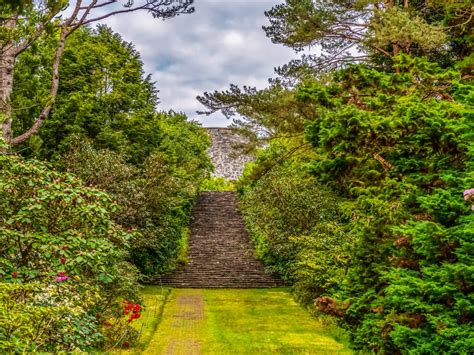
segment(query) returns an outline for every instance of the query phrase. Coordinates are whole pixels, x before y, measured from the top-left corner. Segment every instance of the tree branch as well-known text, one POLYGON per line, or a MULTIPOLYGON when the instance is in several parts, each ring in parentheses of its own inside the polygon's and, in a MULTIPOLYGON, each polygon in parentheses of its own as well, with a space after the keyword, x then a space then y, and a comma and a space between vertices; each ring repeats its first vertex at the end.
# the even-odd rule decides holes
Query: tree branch
POLYGON ((57 95, 59 84, 59 65, 65 46, 65 42, 67 34, 66 23, 64 23, 61 28, 60 37, 58 45, 53 63, 52 76, 52 82, 50 92, 50 97, 49 101, 46 105, 29 130, 17 137, 11 140, 11 145, 13 146, 23 142, 30 138, 33 134, 37 133, 40 128, 51 111, 53 105, 57 95))
POLYGON ((68 35, 69 35, 76 30, 81 26, 85 23, 84 22, 92 9, 94 8, 95 4, 97 4, 98 0, 93 0, 90 5, 84 8, 80 7, 79 10, 84 9, 86 9, 85 10, 79 21, 70 29, 68 35))
MULTIPOLYGON (((95 9, 109 5, 113 3, 115 3, 118 1, 116 0, 110 0, 108 1, 107 1, 103 3, 92 6, 92 9, 95 9)), ((83 6, 85 7, 81 7, 80 10, 84 10, 88 8, 90 6, 83 6)))

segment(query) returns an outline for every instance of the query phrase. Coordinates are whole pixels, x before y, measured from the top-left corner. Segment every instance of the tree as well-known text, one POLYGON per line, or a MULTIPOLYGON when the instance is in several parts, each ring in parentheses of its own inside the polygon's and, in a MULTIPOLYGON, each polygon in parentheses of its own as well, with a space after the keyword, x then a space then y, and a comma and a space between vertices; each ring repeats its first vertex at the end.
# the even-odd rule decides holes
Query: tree
POLYGON ((350 221, 349 229, 356 237, 352 263, 338 300, 346 306, 343 323, 350 331, 355 348, 385 353, 411 352, 416 353, 440 352, 450 354, 468 354, 473 347, 468 335, 472 328, 472 293, 473 283, 471 261, 474 215, 463 199, 462 192, 472 186, 473 121, 472 116, 472 82, 462 78, 458 71, 443 69, 425 59, 401 55, 396 60, 400 73, 385 73, 363 65, 353 66, 335 73, 332 85, 316 83, 300 88, 298 98, 318 105, 313 122, 306 129, 307 139, 313 144, 316 156, 310 168, 319 181, 347 200, 343 206, 350 221))
MULTIPOLYGON (((79 135, 93 140, 97 147, 123 151, 129 160, 138 163, 142 162, 157 145, 157 138, 159 134, 154 116, 157 100, 157 91, 150 77, 144 74, 142 61, 139 54, 131 43, 126 42, 109 28, 101 24, 95 30, 83 28, 75 32, 69 39, 65 48, 59 73, 62 79, 59 87, 54 109, 40 131, 25 144, 17 146, 24 154, 50 158, 64 153, 72 136, 79 135)), ((15 87, 12 95, 13 119, 13 130, 24 131, 33 124, 33 120, 40 112, 48 92, 48 83, 51 73, 43 68, 49 67, 52 61, 51 48, 55 46, 54 39, 47 38, 37 42, 22 54, 16 64, 15 87)))
POLYGON ((64 52, 66 41, 70 35, 83 26, 93 23, 114 15, 139 11, 148 11, 156 18, 167 19, 185 13, 191 13, 195 9, 191 6, 194 0, 153 0, 127 1, 120 6, 118 0, 77 0, 73 1, 61 0, 44 0, 37 2, 24 4, 22 8, 4 7, 0 15, 0 109, 3 117, 2 130, 3 139, 10 145, 14 146, 25 141, 38 132, 51 111, 57 96, 59 85, 59 70, 60 62, 64 52), (19 55, 28 48, 36 41, 47 33, 53 33, 56 37, 56 43, 51 71, 51 83, 49 93, 49 99, 31 126, 23 133, 14 137, 12 131, 12 119, 10 99, 12 91, 15 62, 19 55))
POLYGON ((278 4, 266 13, 271 25, 262 27, 274 43, 279 43, 298 51, 315 46, 320 47, 321 53, 316 55, 305 55, 300 59, 291 62, 278 70, 282 76, 299 76, 310 68, 312 72, 332 69, 356 62, 369 62, 388 65, 393 65, 393 57, 402 52, 409 54, 438 56, 442 53, 451 56, 455 60, 459 59, 458 52, 463 52, 468 44, 464 43, 461 48, 450 40, 450 34, 455 32, 467 34, 473 22, 472 14, 472 6, 469 1, 450 2, 419 0, 383 0, 328 1, 312 0, 288 0, 283 4, 278 4))
POLYGON ((136 230, 139 234, 131 247, 131 258, 144 274, 151 275, 168 271, 174 267, 188 225, 190 208, 203 178, 207 177, 211 166, 207 152, 210 142, 205 130, 195 122, 188 121, 185 115, 170 113, 158 113, 144 126, 139 126, 135 132, 139 139, 130 145, 141 150, 143 162, 138 166, 127 163, 123 152, 112 151, 108 149, 96 149, 87 139, 77 140, 70 145, 70 150, 63 159, 65 166, 88 185, 93 185, 108 192, 123 208, 113 216, 114 220, 122 226, 136 230), (152 139, 153 150, 149 152, 151 144, 142 143, 140 137, 152 139), (150 136, 142 136, 141 129, 149 132, 150 136))
POLYGON ((237 86, 232 84, 229 89, 221 92, 205 93, 201 96, 196 97, 198 101, 209 110, 198 113, 209 115, 220 110, 227 118, 234 118, 234 125, 244 130, 249 130, 262 136, 268 136, 285 134, 299 132, 303 131, 305 116, 305 108, 307 112, 307 105, 302 104, 295 99, 294 92, 277 81, 268 88, 262 90, 258 90, 254 87, 250 87, 244 86, 242 89, 237 86), (239 116, 244 119, 235 118, 239 116))

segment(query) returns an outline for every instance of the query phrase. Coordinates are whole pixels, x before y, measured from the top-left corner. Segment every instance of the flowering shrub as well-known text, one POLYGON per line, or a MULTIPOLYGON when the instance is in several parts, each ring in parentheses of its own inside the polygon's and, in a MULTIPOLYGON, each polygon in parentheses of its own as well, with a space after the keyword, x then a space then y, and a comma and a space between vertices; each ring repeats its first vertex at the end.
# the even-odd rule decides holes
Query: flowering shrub
POLYGON ((121 312, 114 317, 110 318, 102 324, 102 332, 106 338, 106 343, 104 344, 106 348, 115 348, 119 347, 126 348, 137 344, 139 332, 129 325, 135 320, 140 318, 142 307, 137 303, 125 299, 122 303, 121 312))
POLYGON ((137 270, 126 261, 127 255, 126 249, 134 237, 112 221, 110 215, 118 208, 104 192, 84 186, 81 181, 72 175, 60 173, 37 161, 25 161, 18 157, 0 155, 0 273, 0 352, 71 351, 77 349, 86 351, 106 343, 107 339, 101 330, 103 321, 119 314, 120 306, 117 300, 137 298, 137 270))

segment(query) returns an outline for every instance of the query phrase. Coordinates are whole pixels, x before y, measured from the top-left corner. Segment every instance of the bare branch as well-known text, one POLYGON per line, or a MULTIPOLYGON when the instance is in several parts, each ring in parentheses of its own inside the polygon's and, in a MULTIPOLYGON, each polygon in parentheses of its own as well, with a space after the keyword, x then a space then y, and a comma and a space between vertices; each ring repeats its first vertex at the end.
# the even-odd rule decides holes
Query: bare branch
MULTIPOLYGON (((152 13, 153 17, 159 17, 163 18, 172 17, 176 15, 190 13, 195 9, 189 7, 193 2, 193 0, 187 0, 180 3, 180 5, 175 5, 171 6, 174 2, 171 0, 162 0, 158 1, 154 0, 147 0, 143 5, 134 7, 128 7, 121 10, 113 11, 97 17, 89 19, 83 22, 83 24, 87 24, 101 20, 118 14, 134 12, 140 10, 147 10, 152 13), (161 7, 165 7, 162 11, 161 7)), ((109 1, 100 5, 105 6, 110 4, 115 1, 109 1)))
POLYGON ((134 12, 138 10, 143 10, 147 9, 147 4, 133 8, 128 8, 121 10, 114 11, 95 18, 89 19, 83 22, 84 25, 87 24, 101 20, 118 14, 134 12))
POLYGON ((66 29, 66 27, 71 26, 72 22, 76 19, 81 8, 82 0, 77 0, 75 8, 72 14, 64 23, 64 29, 66 29))
POLYGON ((58 45, 53 63, 52 74, 52 80, 50 92, 50 97, 49 101, 46 105, 29 130, 11 140, 11 145, 13 146, 23 142, 30 138, 34 134, 38 132, 44 121, 48 116, 51 111, 52 107, 57 96, 59 85, 59 65, 65 46, 65 42, 67 34, 66 24, 64 23, 61 28, 60 37, 58 45))
MULTIPOLYGON (((103 7, 117 2, 117 0, 110 0, 103 3, 92 6, 92 9, 95 9, 103 7)), ((89 6, 85 6, 80 8, 82 10, 86 10, 89 6)))
MULTIPOLYGON (((77 29, 84 24, 84 22, 92 9, 93 9, 96 4, 97 4, 98 0, 93 0, 90 5, 86 7, 84 12, 80 19, 69 31, 68 35, 75 31, 77 29)), ((81 8, 79 9, 83 9, 85 8, 81 8)))

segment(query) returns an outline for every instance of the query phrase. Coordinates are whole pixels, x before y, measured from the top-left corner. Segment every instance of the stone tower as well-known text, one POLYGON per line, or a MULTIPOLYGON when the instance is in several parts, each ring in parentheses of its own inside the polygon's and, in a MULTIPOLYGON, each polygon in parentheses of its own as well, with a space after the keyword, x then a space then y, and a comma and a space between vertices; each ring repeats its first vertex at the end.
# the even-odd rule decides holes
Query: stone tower
POLYGON ((236 148, 240 144, 247 143, 247 139, 237 134, 231 128, 207 128, 213 144, 209 150, 209 154, 215 167, 215 171, 212 175, 216 177, 222 177, 228 180, 237 180, 242 174, 245 163, 251 161, 251 157, 244 154, 236 148))

